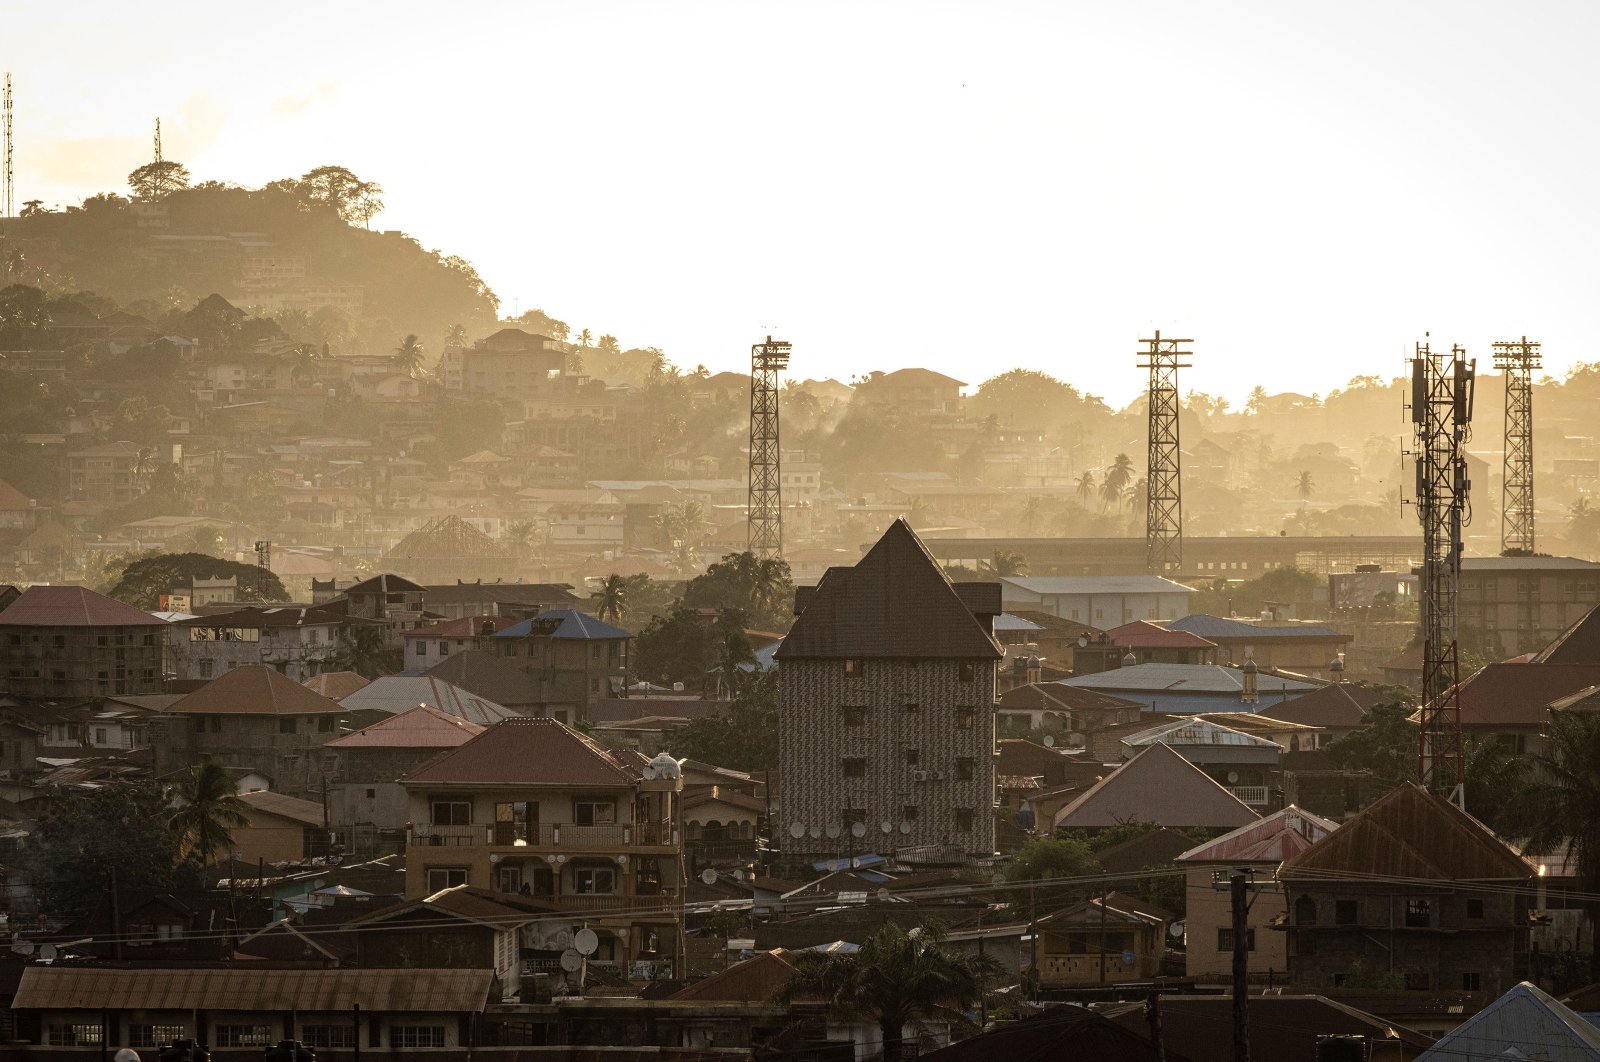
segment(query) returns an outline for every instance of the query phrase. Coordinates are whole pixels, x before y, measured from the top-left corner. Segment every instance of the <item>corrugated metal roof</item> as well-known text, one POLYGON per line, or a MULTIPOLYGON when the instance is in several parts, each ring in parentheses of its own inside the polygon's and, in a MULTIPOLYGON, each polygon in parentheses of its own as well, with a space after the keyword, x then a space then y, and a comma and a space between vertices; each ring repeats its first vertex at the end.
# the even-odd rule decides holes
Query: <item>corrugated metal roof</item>
POLYGON ((637 759, 630 760, 550 718, 515 718, 497 724, 458 748, 440 754, 402 779, 403 784, 443 784, 557 787, 570 786, 631 786, 639 776, 637 759))
POLYGON ((1172 621, 1169 625, 1173 631, 1185 631, 1206 638, 1250 639, 1257 641, 1300 638, 1313 638, 1318 639, 1341 638, 1347 641, 1352 637, 1325 625, 1315 624, 1301 624, 1272 626, 1203 614, 1194 614, 1172 621))
POLYGON ((1284 746, 1270 740, 1197 718, 1192 718, 1164 724, 1122 739, 1122 743, 1131 747, 1141 747, 1159 743, 1171 746, 1225 746, 1246 747, 1282 751, 1284 746))
POLYGON ((633 636, 627 631, 603 622, 576 609, 561 608, 545 610, 530 618, 497 632, 493 637, 500 638, 527 638, 536 625, 558 619, 559 625, 547 636, 552 638, 590 640, 627 639, 633 636))
POLYGON ((1056 827, 1106 827, 1129 821, 1148 822, 1169 827, 1235 827, 1256 821, 1258 814, 1167 745, 1156 744, 1145 749, 1056 813, 1056 827))
POLYGON ((358 673, 350 671, 336 671, 323 673, 306 680, 303 684, 320 695, 336 701, 366 686, 371 681, 358 673))
POLYGON ((342 699, 340 704, 348 710, 371 710, 388 712, 397 715, 423 704, 431 705, 450 715, 483 725, 489 725, 518 715, 514 711, 444 680, 426 675, 416 676, 383 676, 342 699))
POLYGON ((1555 639, 1532 658, 1534 663, 1579 664, 1600 664, 1600 606, 1596 606, 1572 624, 1555 639))
POLYGON ((311 826, 323 826, 325 819, 323 806, 319 803, 265 790, 258 790, 239 794, 239 799, 254 810, 311 826))
POLYGON ((1600 1029, 1531 983, 1521 982, 1442 1038, 1417 1057, 1416 1062, 1479 1062, 1484 1059, 1545 1059, 1551 1062, 1600 1062, 1600 1029))
MULTIPOLYGON (((1162 691, 1196 693, 1239 693, 1243 688, 1242 672, 1237 668, 1202 664, 1145 663, 1061 680, 1062 685, 1108 691, 1162 691)), ((1286 678, 1268 673, 1259 673, 1256 687, 1261 694, 1285 691, 1309 691, 1319 688, 1319 683, 1286 678)))
POLYGON ((165 622, 152 614, 84 587, 67 585, 57 586, 35 585, 28 588, 0 613, 0 626, 76 627, 121 626, 165 626, 165 622))
POLYGON ((348 1012, 356 1004, 369 1013, 463 1013, 483 1011, 494 974, 487 970, 423 969, 355 970, 278 969, 118 969, 33 966, 25 969, 12 1007, 19 1010, 198 1010, 260 1012, 348 1012))
POLYGON ((1106 632, 1116 646, 1134 648, 1165 648, 1204 649, 1217 648, 1214 642, 1188 631, 1163 627, 1144 620, 1135 620, 1106 632))
POLYGON ((165 711, 182 714, 249 714, 282 715, 344 714, 346 710, 339 704, 286 677, 271 667, 258 664, 250 664, 234 668, 170 705, 165 711))
POLYGON ((1039 577, 1005 577, 1000 580, 1003 586, 1016 588, 1030 594, 1049 596, 1067 595, 1152 593, 1188 595, 1197 592, 1192 588, 1160 576, 1136 575, 1132 576, 1061 576, 1039 577))
POLYGON ((484 726, 446 713, 431 705, 420 705, 373 725, 326 742, 324 747, 337 749, 388 748, 440 749, 457 747, 484 731, 484 726))
POLYGON ((1290 804, 1277 812, 1182 853, 1177 859, 1187 862, 1225 862, 1230 861, 1279 863, 1299 853, 1337 829, 1338 824, 1290 804))

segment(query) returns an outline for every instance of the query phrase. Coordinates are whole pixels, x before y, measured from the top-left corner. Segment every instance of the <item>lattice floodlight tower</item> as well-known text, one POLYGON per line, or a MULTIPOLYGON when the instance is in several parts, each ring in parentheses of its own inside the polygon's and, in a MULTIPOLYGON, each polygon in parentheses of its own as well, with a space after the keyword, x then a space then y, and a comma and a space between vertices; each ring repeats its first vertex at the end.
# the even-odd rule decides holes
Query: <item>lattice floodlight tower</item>
POLYGON ((1194 340, 1163 338, 1158 329, 1153 338, 1140 340, 1146 348, 1138 353, 1139 367, 1148 369, 1147 530, 1147 567, 1152 573, 1160 575, 1180 568, 1182 563, 1182 521, 1180 457, 1178 369, 1190 367, 1191 351, 1184 348, 1194 340))
POLYGON ((751 366, 749 469, 747 512, 748 551, 758 559, 774 559, 782 556, 781 454, 778 374, 788 366, 792 344, 768 338, 752 347, 751 366))
POLYGON ((1470 432, 1476 363, 1466 361, 1464 348, 1456 345, 1449 354, 1433 353, 1427 341, 1417 344, 1412 366, 1411 416, 1415 432, 1416 505, 1423 535, 1423 563, 1421 575, 1421 621, 1424 645, 1421 707, 1419 713, 1419 776, 1425 788, 1448 794, 1453 801, 1464 806, 1464 765, 1460 721, 1457 599, 1464 527, 1470 518, 1465 448, 1470 432))
POLYGON ((1541 367, 1540 343, 1528 340, 1525 336, 1518 340, 1498 341, 1493 344, 1495 367, 1504 373, 1506 388, 1504 435, 1504 476, 1502 498, 1502 550, 1531 554, 1535 548, 1532 394, 1533 371, 1541 367))

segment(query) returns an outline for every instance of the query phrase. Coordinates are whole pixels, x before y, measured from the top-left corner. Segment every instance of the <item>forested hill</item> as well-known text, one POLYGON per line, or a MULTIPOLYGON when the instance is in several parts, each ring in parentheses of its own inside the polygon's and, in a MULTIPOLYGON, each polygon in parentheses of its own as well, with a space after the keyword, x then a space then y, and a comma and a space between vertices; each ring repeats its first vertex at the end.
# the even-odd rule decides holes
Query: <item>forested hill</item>
POLYGON ((4 282, 27 284, 54 295, 89 291, 154 320, 173 308, 187 308, 214 292, 235 305, 274 319, 296 340, 327 344, 334 353, 392 350, 408 334, 437 338, 457 324, 474 336, 490 330, 496 321, 497 299, 466 260, 426 249, 406 234, 366 229, 382 202, 374 198, 379 189, 336 166, 253 190, 210 182, 190 187, 138 187, 134 199, 109 192, 57 211, 32 201, 5 228, 4 282))

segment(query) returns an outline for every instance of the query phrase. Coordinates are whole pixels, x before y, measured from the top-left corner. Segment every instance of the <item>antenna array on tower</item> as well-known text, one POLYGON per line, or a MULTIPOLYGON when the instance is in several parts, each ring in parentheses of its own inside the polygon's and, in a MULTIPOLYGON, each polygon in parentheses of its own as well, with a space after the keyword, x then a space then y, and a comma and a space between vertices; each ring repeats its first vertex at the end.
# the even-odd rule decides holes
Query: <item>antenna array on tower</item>
POLYGON ((780 558, 782 554, 781 456, 778 372, 787 367, 791 349, 791 343, 773 340, 769 335, 765 342, 752 346, 748 501, 747 505, 748 551, 758 559, 780 558))
POLYGON ((1502 509, 1502 550, 1533 554, 1535 546, 1533 459, 1532 372, 1541 367, 1540 344, 1524 337, 1518 340, 1498 341, 1493 344, 1494 364, 1505 375, 1506 391, 1502 509))
POLYGON ((1189 368, 1192 352, 1182 347, 1194 340, 1163 338, 1158 330, 1153 338, 1139 340, 1147 348, 1138 354, 1140 367, 1149 369, 1148 399, 1147 504, 1147 567, 1159 576, 1182 566, 1182 516, 1180 462, 1178 368, 1189 368))
POLYGON ((3 100, 0 104, 0 139, 4 140, 0 148, 3 152, 3 190, 0 190, 0 219, 8 219, 14 216, 13 128, 13 102, 11 73, 7 72, 4 77, 3 100))

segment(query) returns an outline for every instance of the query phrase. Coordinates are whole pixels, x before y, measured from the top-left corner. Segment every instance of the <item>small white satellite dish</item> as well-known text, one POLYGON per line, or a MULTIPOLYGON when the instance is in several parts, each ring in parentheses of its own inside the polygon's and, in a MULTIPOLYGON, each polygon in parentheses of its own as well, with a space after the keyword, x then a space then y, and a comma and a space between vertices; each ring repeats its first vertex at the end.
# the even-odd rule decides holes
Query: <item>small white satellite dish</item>
POLYGON ((813 825, 808 828, 809 836, 813 839, 820 839, 823 833, 822 827, 818 825, 813 825))
POLYGON ((652 780, 655 778, 656 774, 655 768, 651 765, 647 764, 641 769, 642 777, 646 780, 652 780))
POLYGON ((40 958, 45 961, 53 961, 58 958, 59 954, 58 948, 54 944, 46 943, 40 946, 39 951, 40 958))
POLYGON ((1170 924, 1168 931, 1169 936, 1174 940, 1182 940, 1184 936, 1186 925, 1185 921, 1180 919, 1170 924))
POLYGON ((888 820, 884 820, 880 822, 880 829, 882 833, 886 835, 892 833, 894 829, 894 824, 888 820))
POLYGON ((911 821, 902 821, 899 825, 899 830, 902 835, 910 835, 913 829, 911 821))
POLYGON ((1230 771, 1227 774, 1227 779, 1230 784, 1237 784, 1239 777, 1237 771, 1230 771))
POLYGON ((113 1062, 140 1062, 140 1057, 137 1052, 129 1048, 122 1048, 117 1051, 113 1057, 113 1062))
POLYGON ((867 828, 864 822, 857 821, 851 825, 851 832, 854 837, 859 838, 863 837, 866 833, 867 828))
POLYGON ((500 862, 502 857, 500 853, 490 853, 489 859, 492 864, 500 862))
POLYGON ((792 838, 798 839, 804 837, 806 830, 804 823, 796 822, 790 825, 789 832, 792 838))
POLYGON ((708 868, 701 872, 700 879, 703 883, 709 886, 715 884, 718 877, 717 873, 714 869, 708 868))
POLYGON ((829 838, 838 838, 841 834, 842 830, 840 824, 835 822, 829 824, 826 828, 826 833, 829 838))
POLYGON ((738 882, 743 882, 745 879, 745 872, 741 869, 734 869, 732 872, 733 879, 738 882))
POLYGON ((1052 735, 1046 734, 1043 739, 1043 744, 1049 748, 1053 748, 1055 744, 1055 737, 1052 735))
POLYGON ((591 929, 585 928, 578 931, 573 938, 573 948, 580 954, 584 956, 592 955, 598 950, 599 940, 597 933, 591 929))
POLYGON ((583 955, 575 949, 569 948, 563 952, 559 960, 562 970, 569 973, 576 973, 583 967, 583 955))
POLYGON ((889 892, 886 888, 880 888, 877 892, 876 896, 879 901, 886 902, 890 900, 891 896, 889 892))

